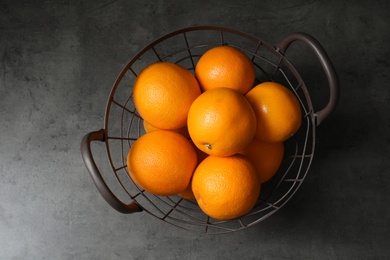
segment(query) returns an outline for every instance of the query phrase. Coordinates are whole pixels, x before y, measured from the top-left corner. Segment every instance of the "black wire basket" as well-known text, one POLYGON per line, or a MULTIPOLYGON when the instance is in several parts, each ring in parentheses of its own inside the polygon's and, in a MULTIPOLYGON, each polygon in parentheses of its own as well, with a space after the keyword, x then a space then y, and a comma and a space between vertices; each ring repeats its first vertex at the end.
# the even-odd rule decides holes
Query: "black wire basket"
POLYGON ((336 72, 323 47, 310 35, 303 33, 293 33, 286 37, 275 47, 251 35, 234 29, 211 26, 198 26, 175 31, 157 39, 145 47, 131 59, 121 72, 114 84, 108 99, 103 129, 86 134, 81 143, 82 156, 88 170, 98 190, 111 207, 122 213, 131 213, 144 211, 161 220, 175 226, 193 231, 213 234, 230 232, 244 229, 259 223, 272 215, 287 203, 303 182, 309 170, 314 155, 316 134, 315 129, 336 107, 339 96, 339 86, 336 72), (129 175, 126 163, 127 154, 135 140, 144 134, 143 122, 134 105, 132 98, 133 83, 142 69, 155 62, 167 61, 179 64, 193 72, 198 60, 208 49, 221 45, 235 46, 249 56, 256 68, 256 84, 266 81, 277 82, 289 88, 297 97, 301 105, 303 121, 297 133, 285 142, 285 155, 278 171, 272 179, 262 185, 261 193, 253 210, 244 216, 233 220, 221 221, 209 217, 202 212, 195 201, 187 200, 179 196, 158 196, 150 194, 135 184, 129 175), (326 75, 330 93, 328 102, 322 110, 314 111, 308 90, 303 80, 285 56, 286 51, 294 41, 303 42, 314 53, 326 75), (93 158, 91 144, 95 141, 101 141, 105 143, 108 159, 112 172, 109 176, 113 177, 116 183, 116 190, 110 186, 99 170, 93 158))

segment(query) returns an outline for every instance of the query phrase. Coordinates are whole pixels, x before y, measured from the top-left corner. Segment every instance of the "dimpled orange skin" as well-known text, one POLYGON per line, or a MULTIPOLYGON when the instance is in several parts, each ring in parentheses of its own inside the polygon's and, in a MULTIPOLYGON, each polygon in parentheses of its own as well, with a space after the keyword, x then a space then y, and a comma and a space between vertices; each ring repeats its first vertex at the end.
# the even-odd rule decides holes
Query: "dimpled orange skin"
POLYGON ((192 189, 198 204, 204 213, 213 218, 220 220, 226 220, 240 217, 252 210, 256 203, 261 189, 261 185, 256 174, 254 167, 250 161, 244 156, 240 154, 236 154, 228 157, 209 156, 200 163, 194 173, 192 180, 192 189))
POLYGON ((283 142, 291 137, 301 127, 302 117, 300 103, 294 94, 287 88, 280 84, 273 82, 265 82, 260 84, 259 84, 249 91, 245 96, 251 105, 256 115, 257 123, 256 138, 257 138, 266 142, 283 142))
POLYGON ((137 77, 134 84, 133 95, 134 104, 141 117, 150 124, 159 129, 171 130, 183 128, 186 124, 188 111, 192 103, 201 93, 200 87, 196 79, 190 71, 180 65, 168 62, 157 62, 146 67, 137 77))
POLYGON ((206 91, 213 88, 225 87, 234 89, 245 95, 253 86, 255 79, 255 68, 252 62, 246 54, 236 48, 229 46, 218 46, 209 50, 202 55, 196 66, 195 71, 196 78, 197 78, 203 91, 206 91))
POLYGON ((183 191, 188 187, 197 163, 197 155, 191 143, 181 134, 165 130, 156 130, 145 134, 136 140, 131 147, 127 157, 127 165, 130 176, 136 184, 147 191, 155 195, 166 196, 175 195, 183 191))
POLYGON ((202 93, 193 103, 190 108, 188 115, 188 120, 187 125, 190 136, 195 145, 202 151, 210 155, 223 156, 229 156, 241 151, 250 143, 254 136, 256 129, 256 120, 255 115, 249 103, 242 94, 235 90, 227 88, 214 88, 202 93))

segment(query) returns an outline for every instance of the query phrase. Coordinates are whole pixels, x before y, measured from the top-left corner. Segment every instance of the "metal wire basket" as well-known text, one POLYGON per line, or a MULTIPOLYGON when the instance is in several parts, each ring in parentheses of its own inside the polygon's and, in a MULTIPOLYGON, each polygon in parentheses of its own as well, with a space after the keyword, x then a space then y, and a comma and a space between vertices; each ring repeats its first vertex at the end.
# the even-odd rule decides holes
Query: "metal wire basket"
POLYGON ((259 223, 269 217, 286 204, 299 188, 308 172, 313 158, 315 147, 315 129, 333 110, 337 104, 339 95, 339 88, 337 76, 333 66, 322 46, 310 35, 303 33, 294 33, 286 37, 275 47, 255 37, 243 32, 229 28, 210 26, 200 26, 182 29, 168 34, 157 39, 145 47, 131 59, 121 72, 114 84, 108 99, 103 129, 86 134, 81 143, 82 156, 88 170, 97 188, 105 200, 116 210, 123 213, 131 213, 144 211, 163 221, 188 230, 207 233, 225 233, 244 229, 259 223), (285 155, 281 166, 277 174, 269 181, 262 185, 261 193, 256 205, 250 213, 237 219, 226 221, 215 220, 209 217, 202 212, 195 201, 190 201, 177 196, 170 196, 164 197, 152 195, 139 187, 129 177, 126 161, 127 154, 131 146, 137 138, 144 134, 143 120, 137 112, 132 99, 132 87, 135 79, 142 69, 155 62, 166 61, 177 63, 193 71, 201 55, 209 49, 219 45, 228 45, 236 47, 248 55, 256 67, 256 83, 267 81, 273 81, 278 82, 289 88, 296 96, 301 104, 303 120, 300 130, 291 138, 285 142, 285 155), (330 95, 327 105, 320 111, 314 111, 308 90, 304 82, 298 73, 284 55, 290 44, 295 41, 304 42, 316 56, 324 71, 328 81, 330 95), (112 172, 109 176, 113 176, 116 183, 116 190, 112 189, 97 167, 92 154, 91 143, 95 141, 101 141, 105 143, 109 162, 112 172))

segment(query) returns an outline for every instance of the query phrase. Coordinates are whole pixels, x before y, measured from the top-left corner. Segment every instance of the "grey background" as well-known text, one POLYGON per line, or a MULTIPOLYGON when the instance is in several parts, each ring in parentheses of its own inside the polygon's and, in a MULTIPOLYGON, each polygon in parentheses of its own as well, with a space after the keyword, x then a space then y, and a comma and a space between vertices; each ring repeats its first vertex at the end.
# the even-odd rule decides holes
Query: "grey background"
MULTIPOLYGON (((0 0, 0 259, 287 259, 384 259, 390 255, 390 139, 389 54, 390 34, 388 29, 390 5, 388 1, 256 1, 110 1, 17 1, 0 0), (123 215, 111 209, 98 193, 83 163, 80 153, 80 142, 85 133, 102 128, 106 101, 112 85, 118 74, 136 52, 152 40, 171 31, 192 25, 221 25, 246 31, 274 45, 290 32, 304 31, 318 39, 327 51, 339 75, 341 87, 340 104, 329 119, 318 127, 316 152, 310 172, 302 186, 287 205, 270 218, 255 227, 225 235, 206 235, 189 233, 157 220, 145 213, 123 215)), ((301 64, 305 83, 319 89, 312 92, 320 107, 327 98, 326 87, 317 78, 318 70, 297 54, 297 64, 301 64)), ((97 145, 94 153, 98 161, 106 161, 104 146, 97 145)))

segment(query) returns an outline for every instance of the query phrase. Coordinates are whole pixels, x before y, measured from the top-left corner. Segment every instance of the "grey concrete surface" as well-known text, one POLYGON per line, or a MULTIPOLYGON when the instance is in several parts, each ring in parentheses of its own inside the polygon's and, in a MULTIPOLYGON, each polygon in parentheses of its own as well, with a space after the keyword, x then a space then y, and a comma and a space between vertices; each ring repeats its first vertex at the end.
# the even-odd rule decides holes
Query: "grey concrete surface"
MULTIPOLYGON (((0 0, 0 259, 386 259, 390 254, 390 98, 389 94, 390 52, 389 13, 390 5, 388 1, 259 1, 255 0, 241 1, 58 1, 46 0, 30 1, 0 0), (193 234, 166 224, 144 213, 124 215, 112 210, 98 193, 85 167, 80 154, 80 140, 87 133, 103 127, 104 109, 110 89, 119 72, 132 56, 150 41, 171 31, 193 25, 220 25, 243 30, 274 44, 291 32, 304 31, 316 37, 326 49, 338 72, 341 86, 341 96, 339 105, 332 115, 317 129, 317 145, 313 163, 305 182, 287 205, 266 221, 246 230, 223 235, 193 234)), ((320 88, 312 94, 321 101, 326 92, 321 91, 315 67, 302 60, 306 84, 320 88)), ((103 146, 97 146, 94 153, 98 162, 107 160, 103 146)))

